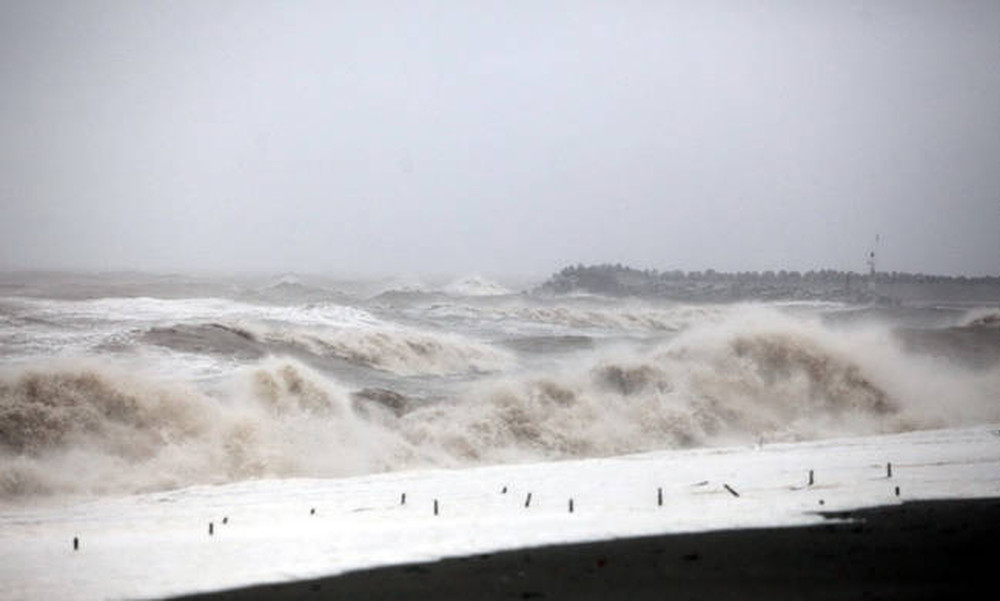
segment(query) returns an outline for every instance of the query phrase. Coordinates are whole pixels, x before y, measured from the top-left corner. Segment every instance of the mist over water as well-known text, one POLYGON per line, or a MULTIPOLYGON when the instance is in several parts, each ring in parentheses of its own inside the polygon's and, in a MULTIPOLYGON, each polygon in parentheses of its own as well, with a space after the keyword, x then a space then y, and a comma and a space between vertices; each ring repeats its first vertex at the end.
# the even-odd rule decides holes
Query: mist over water
POLYGON ((447 467, 602 456, 659 449, 785 441, 1000 422, 1000 308, 871 308, 830 303, 678 304, 595 297, 538 297, 475 276, 437 284, 411 282, 402 288, 275 281, 208 285, 180 278, 124 284, 120 276, 72 293, 41 278, 30 285, 4 286, 0 306, 0 496, 7 501, 72 494, 116 494, 256 478, 305 476, 332 477, 423 467, 447 467))

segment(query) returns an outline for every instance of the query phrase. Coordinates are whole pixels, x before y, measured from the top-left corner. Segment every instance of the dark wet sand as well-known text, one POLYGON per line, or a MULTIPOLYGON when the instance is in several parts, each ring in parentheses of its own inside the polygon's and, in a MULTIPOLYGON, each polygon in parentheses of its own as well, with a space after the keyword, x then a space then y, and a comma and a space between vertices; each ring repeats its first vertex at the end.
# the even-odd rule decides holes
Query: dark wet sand
POLYGON ((667 535, 528 549, 356 572, 324 579, 254 587, 189 597, 185 599, 574 599, 754 599, 996 599, 1000 588, 1000 498, 982 500, 915 502, 897 506, 823 515, 832 518, 852 518, 852 523, 830 522, 815 526, 667 535))

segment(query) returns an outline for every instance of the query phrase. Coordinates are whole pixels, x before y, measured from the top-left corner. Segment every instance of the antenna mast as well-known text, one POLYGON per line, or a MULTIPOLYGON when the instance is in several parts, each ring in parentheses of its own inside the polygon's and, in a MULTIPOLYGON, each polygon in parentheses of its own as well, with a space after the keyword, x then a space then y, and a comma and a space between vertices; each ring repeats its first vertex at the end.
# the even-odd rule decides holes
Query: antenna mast
POLYGON ((875 239, 875 244, 869 252, 867 260, 867 264, 869 268, 869 290, 873 297, 876 295, 876 281, 877 277, 876 260, 876 252, 880 239, 880 237, 877 233, 875 239))

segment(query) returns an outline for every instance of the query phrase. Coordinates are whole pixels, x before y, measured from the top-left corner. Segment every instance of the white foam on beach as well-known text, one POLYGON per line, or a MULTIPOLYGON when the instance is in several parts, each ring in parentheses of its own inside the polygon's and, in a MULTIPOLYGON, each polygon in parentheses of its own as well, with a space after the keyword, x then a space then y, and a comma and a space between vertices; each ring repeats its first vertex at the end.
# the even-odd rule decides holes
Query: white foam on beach
POLYGON ((217 486, 199 486, 164 492, 87 500, 49 499, 0 509, 0 598, 146 598, 332 575, 358 569, 532 546, 656 534, 820 523, 819 512, 928 499, 992 497, 1000 494, 1000 432, 995 425, 798 443, 657 452, 608 458, 452 470, 410 471, 337 479, 255 480, 217 486), (663 506, 657 504, 657 489, 663 490, 663 506), (73 537, 79 537, 80 550, 73 551, 73 537), (814 485, 808 486, 808 471, 814 472, 814 485), (574 513, 567 511, 570 497, 574 500, 574 513), (440 515, 432 513, 437 499, 440 515))

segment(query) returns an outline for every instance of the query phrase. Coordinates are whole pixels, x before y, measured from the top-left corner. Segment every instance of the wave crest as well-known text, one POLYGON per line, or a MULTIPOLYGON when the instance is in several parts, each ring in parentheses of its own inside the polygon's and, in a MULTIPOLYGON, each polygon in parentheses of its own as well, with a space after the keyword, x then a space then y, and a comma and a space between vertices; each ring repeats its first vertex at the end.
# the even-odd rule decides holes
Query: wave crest
POLYGON ((509 367, 514 360, 509 353, 489 345, 455 335, 395 327, 363 328, 309 328, 277 327, 264 324, 207 323, 203 324, 181 324, 173 326, 152 328, 143 335, 144 341, 183 352, 206 352, 257 359, 274 354, 309 355, 341 359, 355 365, 406 376, 423 375, 447 375, 467 373, 486 373, 509 367))
POLYGON ((839 413, 850 410, 877 415, 893 413, 898 410, 898 404, 892 401, 884 390, 873 384, 860 365, 827 349, 820 347, 811 341, 782 334, 771 334, 758 336, 736 337, 730 345, 736 358, 749 360, 766 388, 773 389, 801 376, 805 382, 799 396, 802 402, 811 401, 814 408, 839 413))
POLYGON ((500 320, 560 326, 569 328, 607 330, 634 332, 676 332, 686 329, 692 324, 719 321, 730 311, 724 307, 700 307, 694 306, 660 307, 638 305, 627 305, 622 307, 558 305, 547 306, 514 304, 482 305, 439 303, 428 309, 428 314, 438 317, 493 321, 500 320))
POLYGON ((509 354, 487 345, 453 335, 401 330, 345 330, 322 333, 284 330, 267 333, 267 338, 302 346, 314 354, 338 357, 355 364, 391 372, 400 375, 446 375, 473 372, 482 373, 501 370, 513 362, 509 354))
POLYGON ((0 447, 10 452, 36 455, 83 438, 95 441, 126 457, 147 458, 156 447, 167 441, 180 440, 197 435, 204 430, 202 418, 194 412, 186 394, 141 383, 122 373, 109 374, 87 369, 60 369, 55 371, 28 370, 13 377, 0 380, 0 447))
POLYGON ((103 364, 41 366, 0 375, 0 499, 65 492, 89 493, 132 492, 253 478, 310 475, 338 476, 382 471, 407 465, 413 454, 401 437, 356 411, 346 390, 302 364, 289 359, 269 359, 239 373, 212 394, 128 373, 121 367, 103 364))
POLYGON ((437 432, 451 453, 484 462, 599 456, 676 447, 799 440, 831 436, 881 433, 968 423, 978 419, 1000 419, 1000 408, 990 399, 1000 391, 1000 373, 988 373, 971 380, 969 373, 939 374, 914 368, 912 357, 904 356, 881 339, 882 347, 857 334, 835 333, 815 325, 780 317, 767 327, 748 323, 728 324, 684 335, 647 353, 625 353, 567 367, 562 373, 501 379, 479 384, 449 410, 432 409, 422 419, 435 424, 423 430, 437 432), (961 390, 954 405, 944 406, 937 397, 939 389, 961 390))
POLYGON ((988 309, 979 309, 968 312, 960 327, 971 328, 983 328, 1000 329, 1000 309, 990 308, 988 309))

